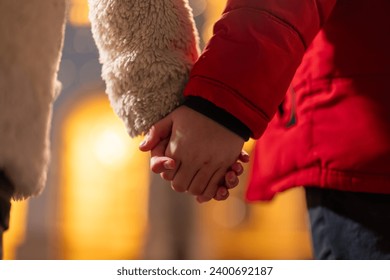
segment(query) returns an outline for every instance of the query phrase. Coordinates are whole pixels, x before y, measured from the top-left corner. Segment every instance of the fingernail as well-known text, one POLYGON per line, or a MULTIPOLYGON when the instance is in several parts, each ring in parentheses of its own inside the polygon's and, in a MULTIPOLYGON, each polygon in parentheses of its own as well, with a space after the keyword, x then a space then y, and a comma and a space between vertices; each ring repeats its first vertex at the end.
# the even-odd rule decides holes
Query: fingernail
POLYGON ((146 140, 143 140, 139 145, 139 147, 141 147, 145 146, 146 142, 146 140))
POLYGON ((148 131, 144 136, 143 140, 139 145, 139 147, 142 147, 146 145, 147 141, 149 138, 150 131, 148 131))

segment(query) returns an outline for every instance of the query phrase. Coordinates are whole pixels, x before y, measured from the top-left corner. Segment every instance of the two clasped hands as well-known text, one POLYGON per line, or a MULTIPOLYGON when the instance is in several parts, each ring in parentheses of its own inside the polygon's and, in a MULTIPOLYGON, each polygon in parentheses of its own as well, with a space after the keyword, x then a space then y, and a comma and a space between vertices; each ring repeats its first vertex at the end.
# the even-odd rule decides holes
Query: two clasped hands
POLYGON ((225 200, 229 195, 229 189, 236 187, 239 182, 238 178, 243 172, 243 167, 241 163, 249 162, 249 155, 243 149, 244 141, 241 137, 200 113, 185 106, 180 106, 163 119, 153 125, 140 145, 140 150, 146 152, 151 151, 151 170, 159 175, 164 179, 171 182, 171 187, 178 192, 186 192, 195 196, 198 202, 205 202, 212 199, 219 200, 225 200))

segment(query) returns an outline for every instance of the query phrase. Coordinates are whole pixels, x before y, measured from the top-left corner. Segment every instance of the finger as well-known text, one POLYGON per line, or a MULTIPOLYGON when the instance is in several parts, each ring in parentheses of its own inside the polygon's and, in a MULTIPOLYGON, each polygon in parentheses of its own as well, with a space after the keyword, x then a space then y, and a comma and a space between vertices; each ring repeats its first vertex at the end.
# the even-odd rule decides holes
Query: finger
POLYGON ((235 172, 233 171, 228 171, 225 176, 225 183, 224 185, 229 189, 231 189, 235 187, 239 184, 239 180, 235 172))
MULTIPOLYGON (((167 159, 171 159, 164 163, 165 164, 166 164, 165 169, 167 169, 160 174, 163 179, 169 181, 173 181, 176 175, 181 168, 182 163, 180 162, 182 161, 175 160, 170 157, 164 157, 167 159), (172 167, 171 163, 173 160, 173 168, 169 168, 172 167)), ((175 189, 175 188, 178 183, 177 181, 176 184, 171 184, 172 189, 176 190, 175 189)))
MULTIPOLYGON (((229 192, 226 188, 227 187, 219 187, 216 194, 213 199, 217 201, 221 201, 225 200, 229 197, 230 193, 229 192)), ((196 197, 197 202, 202 203, 209 201, 210 199, 209 197, 201 195, 200 195, 196 197)))
POLYGON ((173 159, 166 157, 155 157, 151 159, 151 169, 154 173, 158 174, 175 170, 175 162, 173 159))
POLYGON ((209 201, 210 199, 204 196, 200 195, 196 197, 197 202, 202 203, 209 201))
POLYGON ((188 165, 181 164, 173 178, 172 181, 171 185, 174 190, 178 192, 184 192, 188 191, 189 188, 193 179, 197 176, 198 170, 193 168, 192 166, 188 165))
POLYGON ((150 167, 152 171, 153 172, 157 174, 160 173, 167 171, 170 171, 175 169, 175 162, 172 158, 165 156, 165 150, 167 145, 169 141, 169 139, 168 138, 161 141, 151 150, 151 154, 150 167))
POLYGON ((224 179, 224 178, 226 171, 221 169, 217 169, 213 174, 208 184, 201 196, 202 202, 205 202, 210 200, 215 197, 216 194, 219 186, 223 185, 224 179))
POLYGON ((242 150, 239 156, 239 160, 245 163, 248 163, 250 161, 250 157, 248 153, 246 151, 242 150))
POLYGON ((150 129, 148 133, 146 135, 143 141, 140 143, 139 148, 142 151, 149 151, 156 147, 161 140, 169 138, 169 137, 171 133, 172 125, 172 121, 169 115, 153 125, 150 129))
POLYGON ((241 163, 239 162, 237 162, 233 164, 230 169, 232 170, 230 171, 234 171, 234 173, 238 176, 242 175, 242 174, 244 170, 244 169, 241 163))
POLYGON ((207 187, 207 186, 213 175, 213 173, 208 165, 204 165, 203 167, 198 170, 197 171, 196 176, 194 176, 189 186, 188 191, 191 194, 197 196, 201 196, 204 192, 207 187))
POLYGON ((227 199, 229 197, 229 193, 228 189, 224 186, 220 186, 217 191, 216 195, 214 196, 214 200, 218 201, 222 201, 227 199))

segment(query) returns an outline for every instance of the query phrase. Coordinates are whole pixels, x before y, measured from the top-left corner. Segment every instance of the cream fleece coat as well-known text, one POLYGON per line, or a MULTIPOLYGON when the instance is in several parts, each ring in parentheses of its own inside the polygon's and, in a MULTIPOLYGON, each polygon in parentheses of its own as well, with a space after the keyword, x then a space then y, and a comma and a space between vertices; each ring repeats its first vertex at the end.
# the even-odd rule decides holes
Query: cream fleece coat
MULTIPOLYGON (((102 76, 106 83, 108 96, 115 111, 123 120, 130 136, 140 135, 148 130, 152 124, 166 115, 182 102, 182 91, 190 70, 198 55, 198 37, 187 0, 89 0, 92 29, 100 54, 100 60, 103 65, 102 76)), ((15 188, 14 199, 22 199, 40 193, 45 185, 49 158, 49 133, 53 100, 59 91, 57 77, 63 41, 66 9, 66 0, 0 0, 0 169, 4 170, 15 188)))
POLYGON ((94 37, 100 53, 100 60, 102 64, 102 76, 106 83, 106 90, 108 94, 113 108, 126 125, 129 135, 133 137, 148 131, 151 125, 166 115, 182 103, 183 99, 182 91, 187 80, 189 72, 198 56, 198 35, 194 23, 192 14, 187 0, 89 0, 90 8, 90 17, 94 37))
POLYGON ((0 0, 0 167, 11 181, 15 189, 14 198, 19 199, 38 194, 44 188, 49 158, 49 142, 48 138, 53 100, 60 89, 57 76, 63 39, 66 6, 64 0, 30 0, 26 1, 12 0, 0 0))

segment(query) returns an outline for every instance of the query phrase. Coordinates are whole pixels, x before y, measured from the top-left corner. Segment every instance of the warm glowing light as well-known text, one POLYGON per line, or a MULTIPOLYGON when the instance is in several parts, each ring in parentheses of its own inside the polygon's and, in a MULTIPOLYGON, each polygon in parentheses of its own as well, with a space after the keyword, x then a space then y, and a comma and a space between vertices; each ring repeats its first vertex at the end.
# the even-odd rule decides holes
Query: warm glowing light
POLYGON ((13 201, 12 204, 10 216, 10 225, 8 230, 4 234, 4 260, 11 260, 16 258, 16 252, 19 246, 24 242, 26 229, 26 221, 28 204, 28 200, 23 201, 13 201))
POLYGON ((212 36, 212 32, 214 24, 220 17, 225 6, 227 1, 217 0, 208 0, 207 3, 207 8, 205 12, 205 16, 206 20, 203 28, 202 37, 205 42, 207 42, 210 38, 212 36))
POLYGON ((88 7, 88 1, 86 0, 71 0, 70 2, 69 19, 70 23, 77 26, 88 26, 90 23, 88 17, 89 8, 88 7))
POLYGON ((113 165, 117 164, 126 160, 125 156, 126 154, 126 144, 123 138, 113 130, 108 128, 100 132, 100 135, 97 135, 94 145, 94 150, 97 158, 102 164, 109 165, 113 165))
POLYGON ((138 150, 140 139, 132 139, 127 135, 126 130, 122 122, 114 113, 105 94, 100 94, 84 100, 72 109, 63 126, 64 146, 61 150, 62 154, 61 204, 60 208, 62 219, 60 223, 62 227, 61 258, 68 259, 133 259, 138 258, 142 252, 147 224, 147 203, 149 179, 148 156, 138 150))

